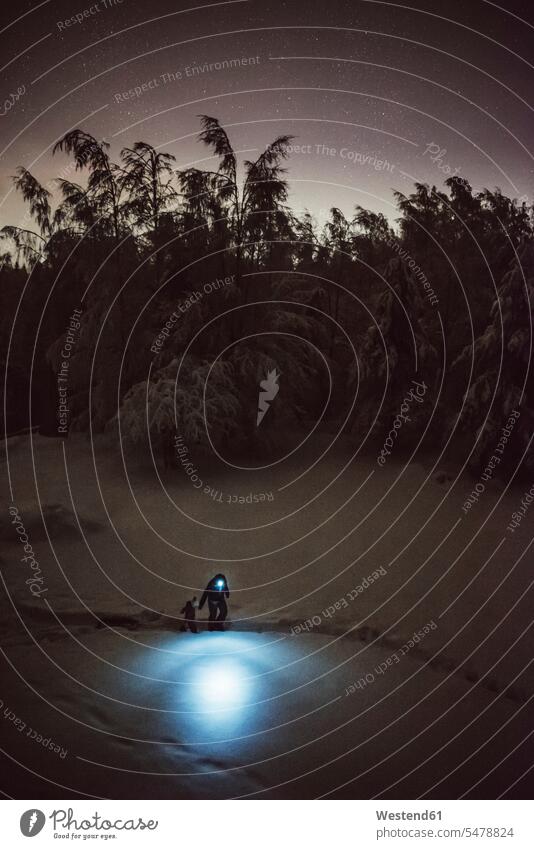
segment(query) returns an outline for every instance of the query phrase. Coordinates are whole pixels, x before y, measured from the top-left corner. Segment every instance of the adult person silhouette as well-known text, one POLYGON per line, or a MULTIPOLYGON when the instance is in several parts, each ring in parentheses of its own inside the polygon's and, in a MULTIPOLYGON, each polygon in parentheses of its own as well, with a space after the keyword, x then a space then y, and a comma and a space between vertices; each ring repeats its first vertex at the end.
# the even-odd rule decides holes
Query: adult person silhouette
POLYGON ((199 608, 201 611, 207 599, 209 612, 209 630, 223 630, 222 624, 225 620, 228 612, 226 601, 230 594, 226 578, 224 574, 219 573, 209 581, 201 598, 199 608))

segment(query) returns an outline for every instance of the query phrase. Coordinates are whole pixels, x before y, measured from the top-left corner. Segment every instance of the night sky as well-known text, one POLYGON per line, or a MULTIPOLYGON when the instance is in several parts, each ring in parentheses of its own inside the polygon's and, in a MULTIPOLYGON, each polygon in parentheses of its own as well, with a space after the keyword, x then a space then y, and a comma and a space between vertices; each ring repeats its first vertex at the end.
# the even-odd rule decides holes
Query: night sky
POLYGON ((395 216, 392 190, 410 191, 414 179, 442 186, 447 175, 456 173, 469 179, 475 188, 500 186, 505 193, 532 201, 534 186, 531 97, 534 66, 534 10, 528 2, 512 0, 505 9, 485 0, 446 4, 433 0, 414 0, 411 6, 374 0, 292 0, 233 0, 216 3, 126 0, 99 0, 95 3, 47 1, 21 4, 1 12, 3 45, 1 203, 0 224, 18 224, 25 208, 14 194, 10 179, 17 165, 25 165, 44 185, 58 175, 79 181, 81 176, 64 171, 70 158, 50 153, 56 140, 76 126, 110 142, 113 157, 139 139, 175 154, 178 166, 214 167, 207 150, 196 143, 200 112, 220 118, 243 158, 253 158, 278 133, 292 133, 298 146, 288 162, 292 203, 299 212, 306 207, 322 220, 326 209, 334 204, 349 214, 356 203, 395 216), (144 85, 140 95, 123 94, 144 85), (78 13, 82 22, 64 23, 78 13))

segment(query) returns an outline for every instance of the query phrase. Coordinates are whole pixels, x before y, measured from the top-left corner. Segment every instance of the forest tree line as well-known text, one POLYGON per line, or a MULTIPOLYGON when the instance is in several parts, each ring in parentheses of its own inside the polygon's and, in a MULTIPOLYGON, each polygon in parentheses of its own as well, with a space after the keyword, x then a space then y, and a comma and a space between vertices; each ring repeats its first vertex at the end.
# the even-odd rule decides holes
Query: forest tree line
POLYGON ((240 166, 228 135, 217 119, 203 115, 199 142, 209 148, 215 168, 176 170, 174 157, 142 141, 122 150, 118 163, 111 160, 108 144, 77 128, 60 139, 53 150, 67 152, 82 182, 57 178, 58 201, 26 168, 19 167, 13 182, 29 207, 24 226, 4 226, 0 292, 1 356, 6 389, 4 427, 8 434, 34 424, 46 435, 58 434, 57 375, 66 374, 69 428, 92 433, 120 427, 125 447, 167 442, 176 428, 191 445, 207 442, 205 420, 214 444, 256 450, 291 433, 304 432, 320 415, 322 429, 340 429, 355 439, 379 439, 389 428, 408 384, 416 377, 428 387, 427 401, 402 434, 405 445, 415 444, 426 427, 428 447, 434 450, 467 438, 473 466, 483 467, 513 410, 521 413, 506 453, 506 465, 533 469, 534 457, 530 444, 534 421, 534 387, 531 366, 534 248, 532 207, 495 190, 474 191, 468 181, 456 174, 445 181, 445 190, 417 182, 410 194, 394 192, 398 215, 394 227, 384 215, 356 206, 352 218, 334 207, 321 228, 309 212, 297 216, 288 203, 287 161, 293 136, 278 135, 257 158, 240 166), (272 405, 270 429, 255 428, 258 383, 274 368, 283 375, 284 404, 272 405), (73 336, 67 364, 62 355, 68 331, 73 336), (75 335, 70 324, 73 313, 80 317, 75 335))

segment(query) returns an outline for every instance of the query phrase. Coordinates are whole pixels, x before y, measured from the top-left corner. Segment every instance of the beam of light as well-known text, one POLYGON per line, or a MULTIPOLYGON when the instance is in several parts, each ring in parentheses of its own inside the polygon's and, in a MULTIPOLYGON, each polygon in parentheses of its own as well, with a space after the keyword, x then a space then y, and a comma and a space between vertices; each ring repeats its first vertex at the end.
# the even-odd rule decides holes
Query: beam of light
MULTIPOLYGON (((258 651, 258 644, 256 640, 252 640, 244 634, 228 632, 210 632, 206 630, 208 626, 207 621, 200 619, 196 621, 200 631, 197 635, 183 634, 178 638, 173 638, 172 643, 173 654, 177 657, 219 658, 227 658, 231 657, 246 660, 248 656, 258 651)), ((169 662, 174 663, 175 659, 169 662)))
POLYGON ((188 670, 185 697, 189 709, 194 713, 195 721, 207 726, 246 721, 247 705, 254 701, 253 690, 254 671, 247 656, 242 650, 241 639, 234 640, 234 646, 226 634, 207 634, 203 640, 201 636, 199 642, 204 643, 196 657, 193 653, 187 662, 188 670))
POLYGON ((244 702, 248 691, 246 679, 246 670, 240 662, 234 660, 223 659, 211 661, 202 665, 198 671, 196 680, 193 685, 199 690, 195 697, 208 710, 213 709, 239 706, 244 702))

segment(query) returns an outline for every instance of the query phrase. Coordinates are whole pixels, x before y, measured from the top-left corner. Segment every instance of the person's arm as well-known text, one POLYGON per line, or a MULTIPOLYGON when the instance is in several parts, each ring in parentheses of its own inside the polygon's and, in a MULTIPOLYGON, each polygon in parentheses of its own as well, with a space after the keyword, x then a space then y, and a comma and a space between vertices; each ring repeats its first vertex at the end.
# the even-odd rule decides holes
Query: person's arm
POLYGON ((226 588, 225 593, 224 593, 226 598, 228 599, 230 595, 230 592, 227 585, 226 588))
POLYGON ((204 592, 201 598, 199 605, 199 609, 200 611, 203 607, 207 598, 208 592, 208 587, 207 587, 204 592))
POLYGON ((185 613, 185 605, 180 611, 180 613, 185 613))

